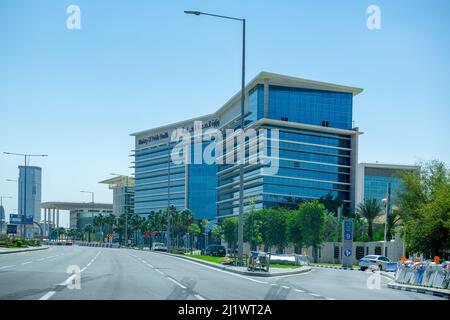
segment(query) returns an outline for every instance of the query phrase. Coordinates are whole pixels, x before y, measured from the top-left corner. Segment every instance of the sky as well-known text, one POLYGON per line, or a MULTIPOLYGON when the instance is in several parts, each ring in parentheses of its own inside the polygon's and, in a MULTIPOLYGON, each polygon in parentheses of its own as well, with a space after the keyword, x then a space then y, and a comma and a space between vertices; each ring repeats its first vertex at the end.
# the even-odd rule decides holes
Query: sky
MULTIPOLYGON (((351 0, 347 1, 323 0, 288 0, 268 1, 258 0, 176 1, 114 0, 35 0, 0 0, 0 152, 49 154, 47 158, 32 158, 30 164, 42 167, 42 201, 90 202, 90 195, 78 192, 84 190, 95 191, 95 202, 112 202, 112 191, 97 182, 109 178, 109 173, 132 174, 130 153, 134 145, 131 133, 214 112, 240 89, 241 55, 241 26, 239 22, 183 14, 185 9, 247 18, 247 81, 264 71, 364 88, 363 93, 354 98, 353 119, 364 134, 360 137, 359 161, 408 164, 437 158, 450 164, 449 136, 450 102, 450 2, 446 0, 417 1, 405 0, 351 0), (78 5, 81 11, 81 30, 69 30, 66 25, 68 5, 78 5), (370 5, 378 5, 381 13, 381 30, 369 30, 365 24, 369 16, 366 11, 370 5)), ((7 214, 17 211, 17 184, 4 179, 17 179, 22 158, 0 154, 0 195, 14 197, 3 201, 7 214)), ((61 222, 67 226, 69 221, 66 215, 61 222)))

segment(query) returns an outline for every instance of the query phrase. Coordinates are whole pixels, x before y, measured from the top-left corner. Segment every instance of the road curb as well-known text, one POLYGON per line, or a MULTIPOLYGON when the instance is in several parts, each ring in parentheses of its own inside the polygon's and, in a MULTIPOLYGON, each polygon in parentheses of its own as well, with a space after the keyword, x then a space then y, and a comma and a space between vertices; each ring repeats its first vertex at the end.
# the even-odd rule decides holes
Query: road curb
POLYGON ((38 248, 30 248, 19 250, 4 251, 0 251, 0 254, 7 254, 18 253, 22 252, 37 251, 42 250, 49 249, 49 247, 40 247, 38 248))
POLYGON ((325 268, 334 269, 345 270, 354 271, 352 270, 358 271, 358 269, 356 269, 345 267, 330 266, 322 265, 311 265, 311 267, 316 267, 325 268))
POLYGON ((440 291, 432 288, 422 287, 413 286, 400 284, 393 281, 388 284, 388 288, 399 290, 407 291, 425 294, 429 294, 435 296, 444 297, 442 298, 450 299, 450 293, 440 291))
POLYGON ((246 271, 241 271, 232 269, 228 266, 219 265, 217 264, 185 256, 170 253, 151 251, 159 254, 167 255, 198 263, 215 268, 221 270, 227 271, 233 273, 250 276, 265 277, 275 277, 279 276, 292 275, 304 273, 311 271, 312 267, 304 267, 299 270, 292 271, 288 272, 282 272, 275 274, 265 273, 261 273, 246 271))

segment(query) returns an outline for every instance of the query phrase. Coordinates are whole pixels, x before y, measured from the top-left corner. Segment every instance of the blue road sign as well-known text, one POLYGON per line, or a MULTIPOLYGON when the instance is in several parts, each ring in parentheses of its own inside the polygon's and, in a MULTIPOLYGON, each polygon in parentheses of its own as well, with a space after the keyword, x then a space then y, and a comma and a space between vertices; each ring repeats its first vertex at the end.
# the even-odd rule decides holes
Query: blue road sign
POLYGON ((7 234, 17 234, 17 225, 9 224, 7 226, 7 234))
POLYGON ((19 225, 21 224, 21 220, 18 214, 10 214, 9 217, 9 222, 10 224, 19 225))
POLYGON ((344 254, 346 257, 350 257, 352 253, 353 252, 349 249, 347 249, 344 251, 344 254))
POLYGON ((344 236, 345 240, 352 240, 353 238, 353 222, 348 220, 344 222, 344 236))

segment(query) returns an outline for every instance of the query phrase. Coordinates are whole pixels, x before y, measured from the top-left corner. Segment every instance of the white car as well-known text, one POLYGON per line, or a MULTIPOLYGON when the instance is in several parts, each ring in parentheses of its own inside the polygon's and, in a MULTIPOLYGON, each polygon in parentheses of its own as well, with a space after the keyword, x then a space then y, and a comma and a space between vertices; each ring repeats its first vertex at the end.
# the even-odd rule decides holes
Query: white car
POLYGON ((155 251, 167 251, 167 246, 163 243, 157 242, 153 242, 152 246, 152 250, 155 251))
POLYGON ((367 255, 360 259, 359 265, 361 270, 364 271, 368 268, 371 267, 375 267, 379 270, 382 271, 382 270, 386 271, 387 267, 387 263, 391 261, 386 256, 378 255, 367 255))

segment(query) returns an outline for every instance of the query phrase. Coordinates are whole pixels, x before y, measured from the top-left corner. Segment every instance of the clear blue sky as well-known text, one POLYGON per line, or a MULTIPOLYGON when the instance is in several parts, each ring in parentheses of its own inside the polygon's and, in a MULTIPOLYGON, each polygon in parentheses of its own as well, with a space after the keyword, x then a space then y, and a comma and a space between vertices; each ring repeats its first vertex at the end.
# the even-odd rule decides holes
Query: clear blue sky
MULTIPOLYGON (((83 189, 95 191, 96 201, 112 202, 112 192, 96 182, 109 177, 110 172, 131 173, 129 155, 134 143, 129 133, 213 112, 240 89, 240 23, 206 17, 187 16, 182 11, 191 9, 248 18, 247 81, 263 70, 322 81, 361 87, 366 90, 354 100, 354 123, 365 133, 360 140, 360 161, 410 164, 417 161, 438 158, 450 164, 449 138, 450 100, 450 1, 365 0, 351 1, 276 1, 238 0, 206 1, 70 0, 49 1, 0 0, 0 151, 46 153, 50 156, 44 159, 32 159, 31 164, 43 167, 42 201, 90 201, 89 195, 78 193, 83 189), (382 30, 366 29, 366 8, 374 3, 381 8, 382 30), (71 3, 81 7, 81 30, 67 30, 66 25, 66 9, 71 3)), ((17 208, 17 186, 5 178, 17 179, 19 158, 0 155, 0 194, 15 197, 4 201, 7 214, 17 208)))

